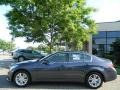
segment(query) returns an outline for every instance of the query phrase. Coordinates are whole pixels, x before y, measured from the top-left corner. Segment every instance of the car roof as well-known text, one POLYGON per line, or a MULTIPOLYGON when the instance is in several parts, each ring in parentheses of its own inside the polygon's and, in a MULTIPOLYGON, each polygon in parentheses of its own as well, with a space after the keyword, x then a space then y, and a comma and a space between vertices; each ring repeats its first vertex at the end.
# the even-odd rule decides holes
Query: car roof
POLYGON ((83 51, 58 51, 60 52, 55 52, 58 53, 86 53, 83 51))
POLYGON ((33 50, 25 49, 19 49, 16 51, 31 51, 33 50))

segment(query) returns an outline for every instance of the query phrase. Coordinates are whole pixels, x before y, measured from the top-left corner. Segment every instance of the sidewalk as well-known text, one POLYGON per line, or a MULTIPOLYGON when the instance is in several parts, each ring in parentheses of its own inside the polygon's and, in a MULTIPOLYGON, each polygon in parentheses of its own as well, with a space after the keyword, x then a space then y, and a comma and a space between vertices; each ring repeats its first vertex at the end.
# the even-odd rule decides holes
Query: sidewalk
POLYGON ((0 60, 7 59, 12 59, 12 56, 10 55, 4 55, 0 54, 0 60))

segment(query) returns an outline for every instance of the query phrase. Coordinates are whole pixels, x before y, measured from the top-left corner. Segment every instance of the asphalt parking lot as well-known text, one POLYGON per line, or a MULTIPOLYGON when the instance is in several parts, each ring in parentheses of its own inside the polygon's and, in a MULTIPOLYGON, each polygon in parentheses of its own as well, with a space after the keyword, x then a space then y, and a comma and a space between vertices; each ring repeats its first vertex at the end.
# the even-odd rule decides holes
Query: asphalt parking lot
MULTIPOLYGON (((39 90, 37 89, 42 90, 55 90, 57 89, 62 90, 60 89, 65 90, 79 90, 77 89, 82 90, 91 90, 84 85, 85 84, 77 83, 66 83, 68 82, 64 83, 54 83, 46 82, 42 83, 44 82, 40 82, 38 83, 33 83, 29 86, 24 88, 20 88, 18 89, 25 90, 39 90)), ((9 57, 0 57, 0 90, 15 90, 19 88, 17 87, 13 84, 14 83, 9 82, 6 80, 8 69, 11 64, 15 63, 14 60, 9 57)), ((104 83, 102 87, 97 90, 119 90, 120 88, 120 77, 118 74, 118 78, 115 80, 110 82, 104 83)))

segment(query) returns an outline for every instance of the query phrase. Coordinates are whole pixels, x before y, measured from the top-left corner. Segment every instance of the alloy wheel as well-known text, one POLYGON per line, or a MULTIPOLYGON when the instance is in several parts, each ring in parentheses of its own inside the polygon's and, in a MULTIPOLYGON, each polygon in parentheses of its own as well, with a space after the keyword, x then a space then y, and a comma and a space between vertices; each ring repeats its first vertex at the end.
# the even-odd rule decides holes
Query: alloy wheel
POLYGON ((26 86, 29 82, 30 78, 29 80, 29 75, 25 72, 19 72, 15 74, 14 81, 17 86, 22 87, 26 86))
POLYGON ((103 81, 101 75, 98 73, 93 73, 89 75, 87 81, 88 85, 92 88, 98 88, 102 85, 103 81))

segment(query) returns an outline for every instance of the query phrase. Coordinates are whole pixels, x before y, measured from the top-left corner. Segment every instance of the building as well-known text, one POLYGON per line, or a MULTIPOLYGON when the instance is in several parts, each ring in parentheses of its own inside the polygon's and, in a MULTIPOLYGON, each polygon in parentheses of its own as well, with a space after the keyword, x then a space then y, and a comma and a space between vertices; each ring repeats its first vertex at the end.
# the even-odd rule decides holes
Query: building
POLYGON ((97 27, 98 33, 95 35, 93 35, 89 42, 89 52, 95 54, 99 56, 103 56, 107 53, 110 53, 112 50, 111 44, 116 41, 116 39, 120 38, 120 21, 115 21, 117 22, 109 22, 97 23, 97 27))

